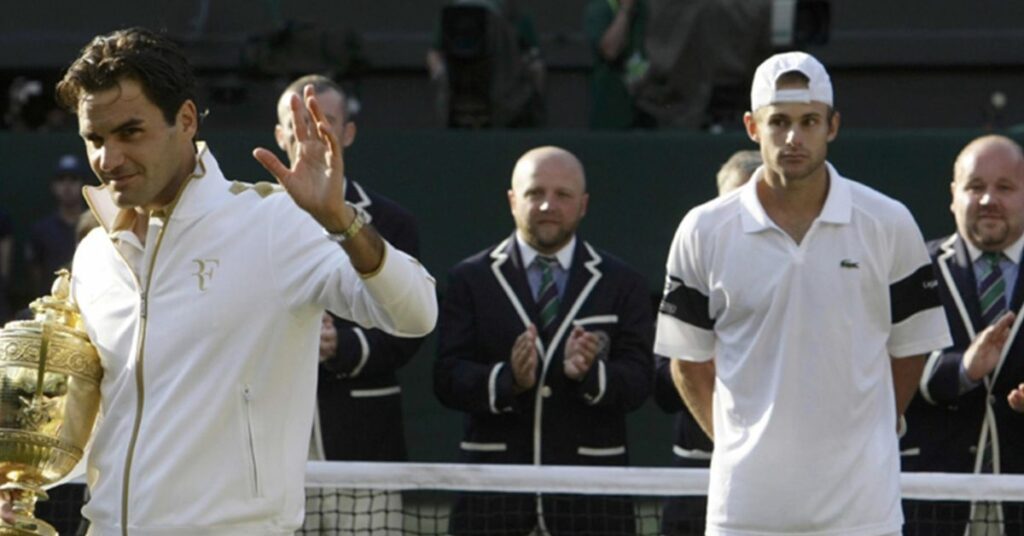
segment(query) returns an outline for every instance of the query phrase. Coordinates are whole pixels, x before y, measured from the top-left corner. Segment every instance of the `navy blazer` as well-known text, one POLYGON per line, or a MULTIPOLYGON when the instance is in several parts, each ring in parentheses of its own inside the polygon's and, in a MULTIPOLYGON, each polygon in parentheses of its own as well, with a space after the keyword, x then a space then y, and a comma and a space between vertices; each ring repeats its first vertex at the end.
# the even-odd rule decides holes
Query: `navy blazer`
POLYGON ((976 472, 984 422, 987 413, 993 416, 998 439, 992 472, 1007 473, 1024 473, 1024 415, 1011 410, 1006 399, 1009 391, 1024 380, 1024 333, 1020 327, 1024 317, 1024 270, 1020 270, 1009 306, 1018 315, 1010 333, 1012 338, 1004 349, 1000 364, 982 384, 959 395, 959 373, 962 356, 976 334, 983 330, 976 280, 964 240, 958 234, 928 244, 939 286, 940 295, 954 342, 953 346, 930 356, 922 376, 921 387, 907 412, 907 433, 902 442, 904 471, 976 472))
MULTIPOLYGON (((391 336, 378 329, 365 329, 350 321, 333 317, 338 336, 338 349, 334 356, 321 363, 318 381, 318 407, 325 458, 330 460, 385 461, 403 461, 407 459, 399 383, 395 372, 410 360, 421 345, 423 338, 403 338, 391 336)), ((368 212, 378 233, 395 247, 415 257, 419 256, 419 240, 414 216, 394 201, 366 189, 350 179, 346 191, 346 201, 368 212)))
POLYGON ((538 341, 538 381, 534 388, 516 395, 509 362, 513 342, 531 324, 540 325, 538 309, 529 286, 514 234, 502 243, 466 259, 452 269, 439 320, 439 348, 434 374, 434 391, 444 406, 464 412, 464 434, 460 445, 463 461, 473 463, 608 465, 627 464, 625 414, 640 407, 652 391, 652 347, 654 323, 648 288, 642 276, 624 263, 578 238, 556 322, 558 327, 551 341, 538 341), (605 332, 610 338, 609 351, 596 361, 581 382, 570 380, 563 373, 564 344, 574 325, 605 332))

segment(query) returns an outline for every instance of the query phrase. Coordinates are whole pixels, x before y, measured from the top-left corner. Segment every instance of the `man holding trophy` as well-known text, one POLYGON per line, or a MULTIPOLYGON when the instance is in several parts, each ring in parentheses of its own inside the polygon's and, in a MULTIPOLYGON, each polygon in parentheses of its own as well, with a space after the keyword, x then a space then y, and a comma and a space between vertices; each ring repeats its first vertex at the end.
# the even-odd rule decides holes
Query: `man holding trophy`
POLYGON ((322 310, 398 336, 422 336, 433 330, 437 312, 433 279, 418 262, 381 239, 361 210, 344 202, 345 185, 341 145, 331 132, 311 88, 290 102, 299 150, 290 170, 263 147, 252 153, 281 186, 226 181, 208 146, 195 140, 200 118, 194 98, 195 81, 186 58, 166 37, 141 29, 127 29, 94 38, 83 50, 56 88, 61 104, 77 114, 90 165, 103 186, 85 188, 86 199, 101 225, 84 239, 75 255, 69 294, 81 313, 81 325, 102 362, 99 413, 87 457, 86 476, 92 497, 82 513, 91 521, 93 534, 292 534, 302 523, 304 469, 314 405, 318 339, 322 310))

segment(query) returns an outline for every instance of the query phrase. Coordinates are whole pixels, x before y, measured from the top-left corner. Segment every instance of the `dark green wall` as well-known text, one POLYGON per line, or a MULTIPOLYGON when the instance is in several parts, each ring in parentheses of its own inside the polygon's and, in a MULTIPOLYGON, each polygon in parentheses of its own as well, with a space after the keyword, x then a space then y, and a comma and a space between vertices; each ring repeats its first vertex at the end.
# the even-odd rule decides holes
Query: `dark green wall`
MULTIPOLYGON (((453 263, 503 238, 513 229, 505 195, 514 161, 526 150, 537 145, 558 144, 578 154, 586 168, 591 201, 582 231, 588 239, 631 263, 647 276, 652 295, 660 291, 666 250, 679 220, 687 210, 714 195, 714 175, 721 163, 735 150, 755 147, 739 134, 713 135, 678 132, 594 133, 583 131, 496 131, 479 133, 450 131, 365 131, 346 155, 349 176, 394 199, 413 211, 420 221, 422 261, 438 277, 442 293, 446 271, 453 263)), ((979 132, 967 131, 843 131, 830 148, 830 159, 841 173, 872 186, 907 204, 928 238, 952 231, 948 188, 953 160, 961 147, 979 132)), ((83 150, 74 134, 0 134, 0 161, 5 162, 0 182, 0 206, 14 215, 22 238, 27 223, 48 211, 47 180, 59 153, 83 150)), ((411 454, 418 461, 453 461, 461 424, 458 416, 440 407, 431 393, 430 372, 436 343, 431 336, 417 358, 402 373, 406 395, 406 415, 411 454)), ((268 180, 269 176, 249 155, 255 145, 273 146, 270 129, 264 132, 220 130, 204 133, 228 177, 245 180, 268 180)), ((648 465, 668 462, 670 449, 671 421, 650 403, 630 419, 634 463, 648 465)))
MULTIPOLYGON (((547 144, 560 145, 579 155, 586 168, 591 196, 589 213, 582 230, 592 240, 624 258, 650 277, 653 289, 659 287, 667 245, 681 217, 691 207, 715 195, 714 176, 721 162, 735 150, 757 148, 746 137, 736 133, 717 136, 677 132, 595 133, 584 131, 497 131, 480 133, 430 130, 398 131, 362 131, 347 155, 348 175, 408 206, 420 219, 424 263, 439 276, 457 260, 490 245, 512 230, 505 194, 513 165, 520 154, 532 147, 547 144)), ((842 133, 830 149, 830 159, 841 173, 872 186, 908 204, 928 237, 951 231, 948 209, 948 185, 953 160, 960 147, 978 133, 957 131, 855 131, 842 133)), ((225 132, 211 132, 206 135, 228 173, 245 179, 267 180, 268 175, 248 156, 253 145, 273 143, 269 133, 225 132)))

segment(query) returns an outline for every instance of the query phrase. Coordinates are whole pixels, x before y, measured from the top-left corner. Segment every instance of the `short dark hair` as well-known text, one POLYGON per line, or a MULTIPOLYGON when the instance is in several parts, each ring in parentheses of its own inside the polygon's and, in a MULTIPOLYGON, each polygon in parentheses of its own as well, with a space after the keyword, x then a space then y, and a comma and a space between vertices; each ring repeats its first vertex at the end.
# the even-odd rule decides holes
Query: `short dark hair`
POLYGON ((312 85, 315 93, 318 94, 331 90, 337 92, 343 99, 342 121, 347 123, 350 119, 350 115, 348 97, 343 87, 332 79, 326 76, 318 74, 309 74, 301 77, 291 82, 281 94, 284 95, 291 93, 295 93, 302 97, 302 93, 306 85, 312 85))
POLYGON ((82 49, 80 55, 70 66, 56 88, 58 103, 70 112, 75 114, 83 94, 115 88, 122 79, 127 78, 137 81, 146 97, 160 109, 167 123, 173 125, 178 111, 186 100, 195 100, 196 82, 191 66, 181 49, 166 36, 143 28, 134 27, 115 31, 109 34, 96 37, 82 49))

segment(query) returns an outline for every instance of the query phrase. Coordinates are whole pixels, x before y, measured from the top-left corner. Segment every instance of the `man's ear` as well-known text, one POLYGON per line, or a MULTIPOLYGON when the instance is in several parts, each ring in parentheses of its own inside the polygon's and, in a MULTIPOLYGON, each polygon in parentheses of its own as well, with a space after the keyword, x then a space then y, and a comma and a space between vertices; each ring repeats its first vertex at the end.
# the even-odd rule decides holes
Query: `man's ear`
POLYGON ((831 119, 829 123, 829 132, 827 140, 829 142, 833 141, 837 137, 840 125, 840 113, 837 111, 833 111, 831 119))
POLYGON ((746 132, 749 138, 756 143, 760 143, 757 127, 757 123, 753 113, 748 111, 743 115, 743 120, 746 132))
POLYGON ((287 136, 283 128, 280 124, 276 124, 274 130, 274 135, 276 143, 279 148, 287 153, 286 140, 287 136))
POLYGON ((356 124, 352 121, 348 121, 343 128, 343 138, 341 141, 344 148, 349 147, 354 141, 356 136, 357 130, 356 124))
POLYGON ((176 124, 179 125, 185 135, 190 139, 194 138, 198 130, 198 113, 195 103, 190 99, 186 99, 180 107, 176 115, 176 124))
POLYGON ((949 208, 951 213, 956 214, 955 205, 957 183, 955 178, 950 184, 951 200, 949 208))

